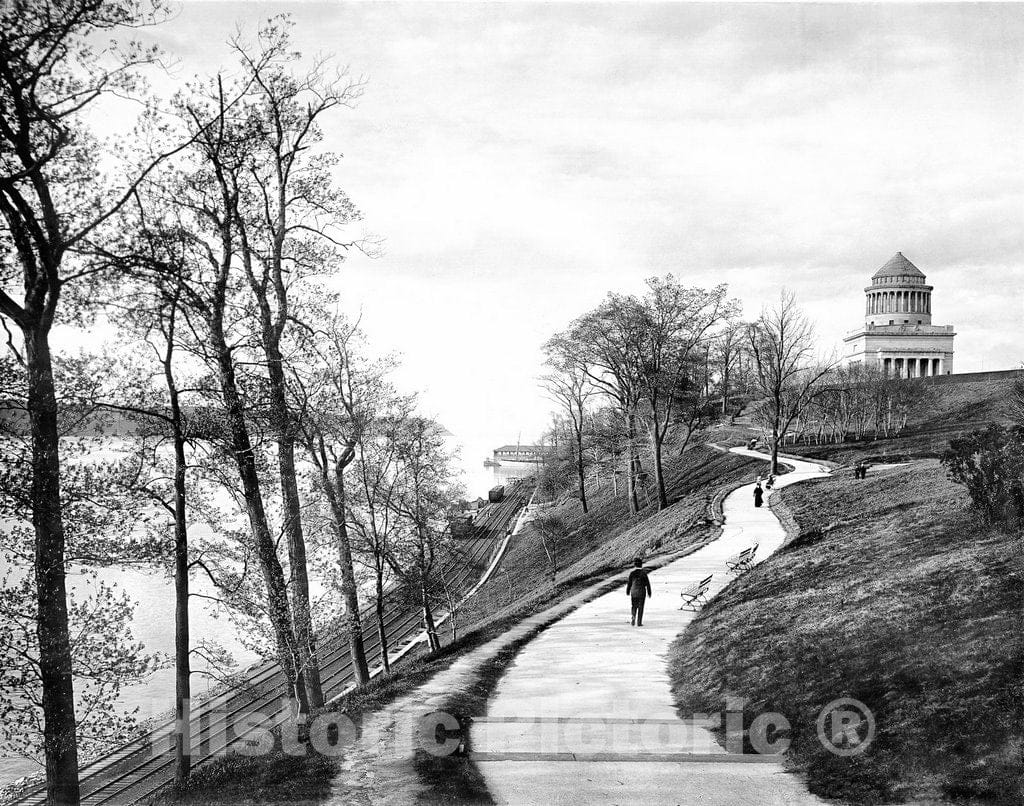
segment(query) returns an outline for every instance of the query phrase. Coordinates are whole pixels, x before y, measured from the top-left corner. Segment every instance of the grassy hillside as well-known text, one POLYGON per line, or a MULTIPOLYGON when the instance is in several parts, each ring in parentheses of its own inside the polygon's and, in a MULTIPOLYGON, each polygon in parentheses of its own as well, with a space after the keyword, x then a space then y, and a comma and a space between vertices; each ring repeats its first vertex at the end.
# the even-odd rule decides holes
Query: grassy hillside
POLYGON ((786 446, 786 451, 814 458, 827 458, 846 463, 855 462, 862 458, 884 460, 914 457, 939 457, 948 446, 949 440, 958 434, 984 427, 987 422, 1009 423, 1010 419, 1006 404, 1014 383, 1014 378, 991 380, 952 383, 948 382, 931 385, 925 402, 909 416, 906 429, 900 436, 887 439, 815 446, 786 446))
POLYGON ((908 421, 911 426, 935 427, 946 424, 954 425, 973 422, 1004 421, 1008 418, 1005 403, 1013 387, 1014 379, 1009 378, 1002 379, 953 383, 939 383, 929 387, 933 391, 926 404, 912 414, 908 421))
POLYGON ((793 724, 791 759, 806 771, 812 792, 862 803, 896 802, 912 798, 952 798, 1011 804, 1024 802, 1024 701, 1021 696, 1024 677, 1024 570, 1021 537, 987 529, 965 508, 966 498, 933 461, 921 461, 855 481, 849 473, 784 489, 781 494, 801 525, 803 536, 736 582, 706 607, 673 646, 669 663, 678 704, 683 712, 719 710, 726 691, 750 699, 746 715, 777 710, 793 724), (877 721, 877 737, 864 754, 846 759, 827 753, 816 738, 815 721, 824 704, 843 696, 855 697, 871 709, 877 721))
POLYGON ((672 507, 659 514, 653 505, 630 517, 626 497, 620 486, 619 496, 613 496, 610 484, 587 490, 591 510, 584 515, 577 500, 571 500, 548 511, 561 517, 566 526, 565 534, 555 540, 559 572, 553 583, 547 555, 540 534, 529 526, 513 539, 503 560, 492 579, 464 608, 459 618, 469 625, 525 598, 540 597, 543 601, 553 595, 555 584, 571 578, 586 577, 627 566, 638 555, 683 547, 708 535, 708 528, 693 528, 693 523, 706 512, 705 497, 736 480, 753 478, 764 462, 715 451, 702 445, 691 448, 681 457, 676 457, 666 462, 666 482, 672 507))

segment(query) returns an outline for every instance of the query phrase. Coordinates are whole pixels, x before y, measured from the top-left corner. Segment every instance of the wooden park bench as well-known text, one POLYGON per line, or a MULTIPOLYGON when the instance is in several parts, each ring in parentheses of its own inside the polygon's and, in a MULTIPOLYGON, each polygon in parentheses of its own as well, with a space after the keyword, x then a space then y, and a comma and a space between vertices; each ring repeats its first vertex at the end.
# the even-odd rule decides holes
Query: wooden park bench
POLYGON ((683 602, 680 609, 696 612, 707 602, 706 598, 713 575, 710 575, 680 592, 683 602))
POLYGON ((748 571, 752 567, 758 544, 754 545, 727 559, 726 562, 729 573, 738 574, 748 571))

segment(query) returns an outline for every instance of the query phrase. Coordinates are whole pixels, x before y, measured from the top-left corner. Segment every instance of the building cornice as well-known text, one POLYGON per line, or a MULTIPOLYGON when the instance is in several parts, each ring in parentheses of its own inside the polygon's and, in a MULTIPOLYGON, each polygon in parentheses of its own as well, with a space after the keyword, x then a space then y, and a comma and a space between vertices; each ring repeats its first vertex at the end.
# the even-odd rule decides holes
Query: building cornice
POLYGON ((930 337, 952 337, 956 335, 953 325, 866 325, 849 332, 844 337, 843 341, 850 341, 862 336, 907 336, 930 337))
POLYGON ((909 290, 930 292, 934 290, 934 286, 926 284, 900 283, 887 283, 889 284, 870 285, 864 288, 865 293, 877 292, 909 290))

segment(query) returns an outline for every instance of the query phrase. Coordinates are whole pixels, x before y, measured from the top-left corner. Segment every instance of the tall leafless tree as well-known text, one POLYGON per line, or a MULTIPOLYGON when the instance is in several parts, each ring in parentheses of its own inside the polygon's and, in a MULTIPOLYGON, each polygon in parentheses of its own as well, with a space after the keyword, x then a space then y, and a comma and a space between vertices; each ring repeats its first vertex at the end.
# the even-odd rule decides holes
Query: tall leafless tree
POLYGON ((232 116, 233 99, 244 95, 248 88, 244 74, 239 86, 227 92, 218 77, 205 90, 178 100, 179 113, 189 126, 194 142, 190 155, 189 170, 167 184, 167 203, 178 210, 182 231, 189 235, 192 266, 181 304, 189 351, 210 369, 210 399, 216 401, 223 415, 223 454, 236 469, 254 548, 262 574, 267 613, 274 632, 278 659, 303 715, 309 711, 302 656, 295 634, 286 580, 266 506, 260 464, 252 429, 263 401, 256 396, 263 379, 251 375, 260 351, 259 334, 252 334, 247 273, 240 264, 239 198, 250 163, 251 143, 248 128, 232 116))
POLYGON ((360 351, 361 334, 357 324, 349 324, 336 313, 323 309, 316 327, 306 325, 297 335, 296 348, 306 359, 292 362, 289 382, 295 402, 293 406, 301 431, 301 442, 316 471, 317 482, 327 501, 336 542, 350 653, 358 684, 368 682, 369 675, 363 639, 358 592, 349 527, 348 471, 357 457, 360 443, 371 430, 376 418, 390 415, 395 396, 387 378, 391 361, 370 362, 360 351))
POLYGON ((576 470, 579 496, 583 513, 589 512, 586 491, 584 441, 587 402, 594 393, 594 389, 585 371, 576 362, 557 355, 549 355, 548 364, 552 366, 552 371, 542 377, 541 382, 549 398, 558 405, 568 418, 573 446, 572 457, 576 470))
POLYGON ((389 557, 392 568, 406 583, 408 587, 418 591, 424 629, 431 652, 439 651, 440 645, 433 608, 435 577, 450 534, 448 530, 448 513, 459 494, 451 482, 450 457, 444 444, 443 431, 434 420, 421 416, 413 416, 404 419, 393 433, 397 443, 397 483, 390 504, 395 515, 403 521, 405 540, 395 546, 389 557))
POLYGON ((636 486, 640 464, 637 445, 638 427, 638 409, 642 395, 640 358, 632 347, 639 342, 643 322, 635 298, 611 293, 598 307, 574 320, 566 331, 557 334, 547 342, 544 349, 548 355, 557 355, 562 362, 572 362, 584 373, 595 387, 613 401, 621 418, 624 431, 628 502, 631 514, 640 509, 636 486))
POLYGON ((713 331, 719 324, 735 315, 737 304, 727 298, 727 288, 723 285, 710 289, 683 286, 672 274, 648 280, 648 292, 633 309, 641 319, 640 326, 631 330, 637 340, 629 349, 636 352, 639 371, 637 380, 646 404, 646 420, 651 442, 653 464, 659 509, 665 509, 668 505, 663 466, 663 448, 670 429, 685 428, 684 449, 703 410, 708 391, 706 356, 713 331))
POLYGON ((293 314, 295 288, 306 278, 336 266, 351 243, 343 241, 343 228, 359 216, 348 197, 330 183, 329 175, 338 159, 312 150, 322 140, 321 127, 331 111, 352 104, 362 91, 360 82, 349 80, 343 71, 331 77, 329 63, 320 59, 299 76, 289 71, 299 57, 289 47, 287 20, 277 17, 259 30, 256 44, 251 46, 236 38, 231 42, 244 71, 242 79, 248 88, 234 114, 243 118, 247 149, 244 170, 231 173, 240 262, 252 294, 254 324, 266 364, 268 387, 267 414, 275 442, 283 515, 283 528, 288 548, 292 615, 302 670, 311 707, 322 707, 323 697, 310 609, 307 555, 295 463, 295 445, 299 426, 289 411, 283 343, 293 314))
POLYGON ((715 338, 712 347, 712 357, 715 368, 718 374, 722 397, 721 414, 726 415, 730 412, 729 404, 738 375, 742 375, 742 361, 747 342, 746 337, 746 324, 733 321, 727 324, 715 338))
POLYGON ((837 363, 834 359, 816 360, 813 325, 798 307, 792 292, 783 291, 777 306, 763 310, 760 316, 748 328, 748 341, 756 370, 755 385, 763 420, 770 437, 771 453, 771 473, 777 473, 779 448, 786 431, 824 387, 823 382, 837 363))
POLYGON ((83 122, 86 112, 97 108, 108 94, 136 94, 140 67, 157 61, 158 53, 138 47, 96 44, 118 30, 156 22, 155 10, 140 2, 93 0, 11 0, 0 8, 0 208, 5 226, 0 233, 3 251, 14 259, 0 268, 0 313, 20 331, 21 350, 9 339, 27 375, 32 441, 32 501, 35 536, 35 586, 42 683, 48 802, 76 805, 79 801, 77 744, 65 574, 65 537, 61 506, 61 467, 50 334, 62 311, 89 303, 77 290, 104 270, 87 266, 80 258, 127 202, 136 186, 162 158, 162 154, 105 175, 100 169, 97 144, 83 122))

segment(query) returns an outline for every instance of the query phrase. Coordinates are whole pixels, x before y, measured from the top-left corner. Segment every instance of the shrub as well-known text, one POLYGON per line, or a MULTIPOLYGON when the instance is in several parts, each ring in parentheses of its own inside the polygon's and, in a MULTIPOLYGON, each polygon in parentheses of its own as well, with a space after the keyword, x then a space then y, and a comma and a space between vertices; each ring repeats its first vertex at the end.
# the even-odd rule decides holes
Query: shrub
POLYGON ((571 461, 560 459, 555 459, 545 462, 538 475, 537 488, 541 500, 549 501, 554 500, 571 487, 574 480, 575 467, 571 461))
POLYGON ((974 508, 980 512, 987 524, 1017 525, 1024 517, 1024 427, 1007 428, 991 423, 985 430, 975 431, 967 436, 951 440, 950 446, 941 459, 952 480, 966 487, 974 508))

